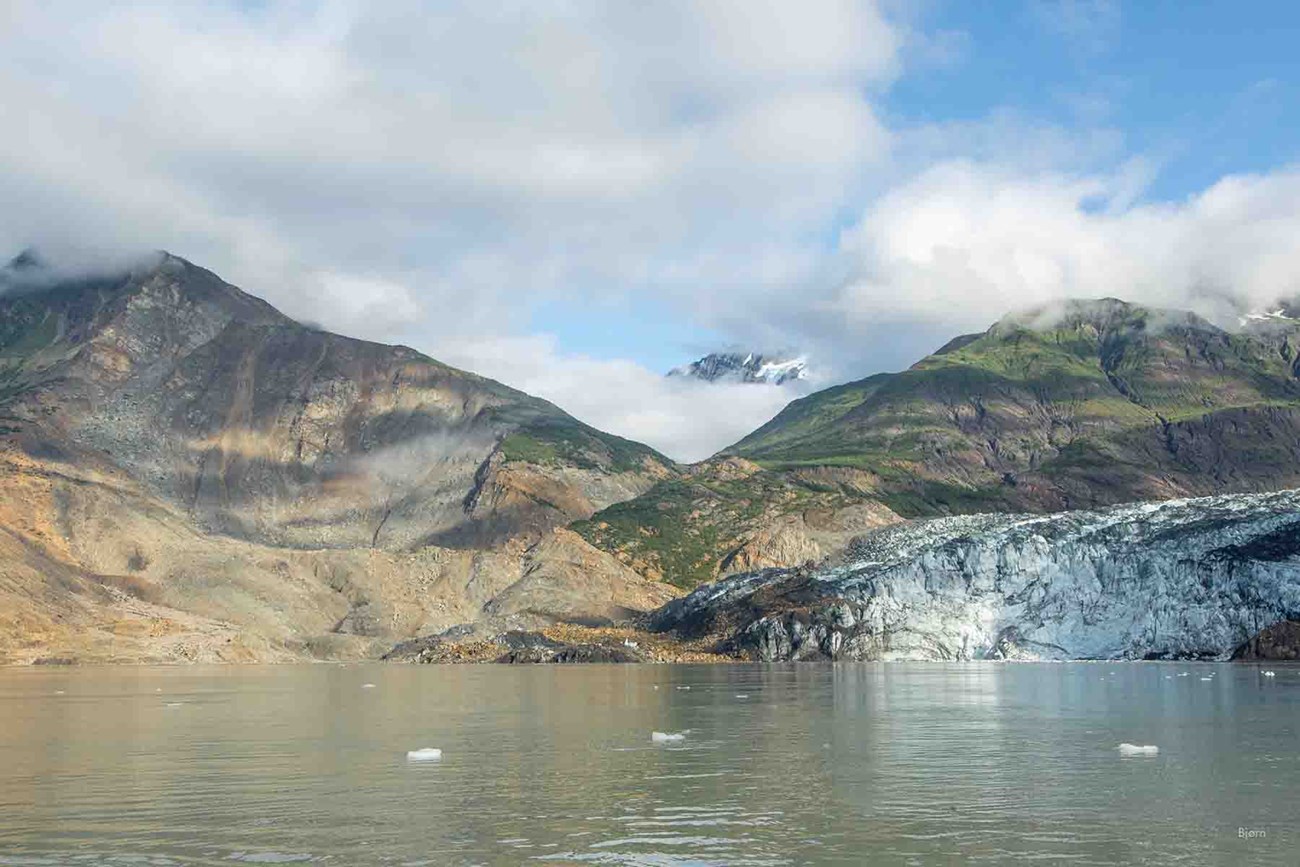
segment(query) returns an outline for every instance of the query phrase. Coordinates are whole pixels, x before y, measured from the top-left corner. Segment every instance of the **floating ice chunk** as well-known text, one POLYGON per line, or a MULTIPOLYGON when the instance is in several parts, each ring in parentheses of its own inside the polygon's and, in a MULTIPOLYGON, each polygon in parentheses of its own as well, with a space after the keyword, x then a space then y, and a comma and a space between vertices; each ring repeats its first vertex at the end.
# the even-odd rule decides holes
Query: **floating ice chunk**
POLYGON ((442 751, 437 748, 421 748, 416 750, 408 751, 406 755, 408 761, 433 761, 440 760, 442 756, 442 751))
POLYGON ((1275 672, 1271 670, 1262 671, 1262 675, 1265 677, 1275 677, 1275 672))
POLYGON ((1154 745, 1136 745, 1128 743, 1122 743, 1118 746, 1118 750, 1121 756, 1152 756, 1157 755, 1159 751, 1158 746, 1154 745))
POLYGON ((363 689, 371 689, 375 688, 375 684, 371 683, 365 683, 360 687, 363 689))
POLYGON ((655 731, 652 732, 651 739, 653 743, 670 743, 684 741, 686 736, 684 732, 670 733, 655 731))

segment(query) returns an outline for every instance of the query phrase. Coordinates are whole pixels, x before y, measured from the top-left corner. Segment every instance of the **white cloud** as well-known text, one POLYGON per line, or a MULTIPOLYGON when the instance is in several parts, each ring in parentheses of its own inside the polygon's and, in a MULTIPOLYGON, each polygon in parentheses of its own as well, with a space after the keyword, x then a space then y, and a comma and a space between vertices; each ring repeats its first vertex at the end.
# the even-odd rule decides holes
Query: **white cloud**
MULTIPOLYGON (((788 390, 670 382, 631 360, 599 361, 529 330, 534 312, 561 301, 570 309, 612 309, 633 292, 654 295, 654 305, 738 345, 806 350, 832 378, 846 379, 909 363, 956 332, 982 328, 1010 309, 1073 295, 1113 295, 1165 305, 1210 308, 1220 292, 1254 305, 1296 290, 1300 184, 1295 171, 1226 179, 1182 203, 1147 203, 1142 196, 1157 165, 1127 151, 1123 131, 1106 127, 1104 105, 1080 108, 1081 125, 1065 129, 1007 109, 974 119, 916 118, 886 127, 878 98, 907 68, 959 63, 968 50, 962 35, 917 33, 906 5, 830 0, 800 3, 716 0, 615 4, 297 0, 265 3, 139 4, 15 0, 0 10, 0 97, 7 128, 0 140, 0 249, 79 246, 100 251, 165 248, 198 262, 293 314, 345 333, 403 343, 546 397, 593 424, 655 445, 675 457, 700 457, 735 440, 778 410, 788 390)), ((1041 23, 1095 60, 1122 22, 1114 4, 1073 2, 1036 7, 1041 23)))
POLYGON ((1192 309, 1227 322, 1236 306, 1259 307, 1300 292, 1300 251, 1293 242, 1300 230, 1300 170, 1287 170, 1265 175, 1227 177, 1192 198, 1180 203, 1134 204, 1134 186, 1144 176, 1139 168, 1110 175, 1071 176, 1058 173, 1022 174, 1005 166, 951 161, 932 168, 880 198, 843 237, 841 247, 855 273, 831 306, 858 321, 932 321, 965 330, 983 327, 1005 312, 1069 297, 1113 297, 1160 306, 1192 309))
POLYGON ((648 444, 675 459, 688 462, 697 461, 738 440, 775 415, 790 400, 805 392, 796 387, 732 383, 711 383, 667 376, 630 361, 605 361, 564 352, 550 335, 444 343, 442 357, 453 364, 473 362, 479 372, 556 403, 594 427, 648 444))
MULTIPOLYGON (((361 2, 357 0, 166 5, 19 1, 6 4, 0 38, 0 104, 5 105, 6 135, 0 138, 0 195, 12 217, 0 223, 0 247, 83 245, 98 249, 167 249, 196 261, 290 312, 344 333, 407 342, 436 356, 471 333, 488 342, 522 334, 533 310, 552 302, 651 291, 701 320, 801 282, 814 270, 829 228, 889 151, 890 139, 871 101, 899 72, 900 33, 871 2, 828 0, 798 4, 728 0, 642 4, 361 2)), ((625 378, 680 417, 642 419, 658 431, 687 430, 696 406, 658 390, 657 378, 625 378)), ((736 419, 748 419, 756 394, 714 392, 705 403, 736 403, 736 419)), ((558 402, 597 424, 602 416, 577 393, 558 402)), ((561 395, 545 370, 513 384, 561 395)), ((716 448, 738 425, 710 423, 716 448)), ((460 363, 479 370, 489 362, 469 352, 460 363)), ((548 373, 563 379, 571 359, 548 373)))

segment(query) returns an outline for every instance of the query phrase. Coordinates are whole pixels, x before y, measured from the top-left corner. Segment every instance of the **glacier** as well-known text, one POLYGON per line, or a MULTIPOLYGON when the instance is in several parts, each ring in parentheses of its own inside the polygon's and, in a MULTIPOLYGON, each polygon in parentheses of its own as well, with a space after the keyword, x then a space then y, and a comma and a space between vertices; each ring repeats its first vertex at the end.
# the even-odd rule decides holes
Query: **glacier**
POLYGON ((756 660, 1223 659, 1266 626, 1300 616, 1300 490, 1123 505, 1095 511, 957 516, 899 525, 856 539, 841 555, 818 566, 745 572, 704 586, 656 611, 649 622, 652 629, 693 637, 714 636, 722 649, 756 660))

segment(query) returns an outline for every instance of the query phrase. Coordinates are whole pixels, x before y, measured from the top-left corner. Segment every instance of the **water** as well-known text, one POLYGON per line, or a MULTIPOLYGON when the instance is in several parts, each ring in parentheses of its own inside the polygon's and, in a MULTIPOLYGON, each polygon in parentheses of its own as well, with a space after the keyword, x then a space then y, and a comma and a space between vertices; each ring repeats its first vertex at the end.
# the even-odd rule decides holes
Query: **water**
POLYGON ((1250 665, 1106 664, 917 664, 810 666, 334 666, 0 669, 0 864, 221 864, 326 861, 341 865, 599 864, 708 865, 1003 863, 1295 864, 1300 857, 1300 669, 1277 666, 1274 679, 1250 665), (1156 758, 1120 758, 1119 742, 1160 745, 1156 758), (408 763, 407 750, 440 747, 441 761, 408 763), (653 731, 687 732, 683 742, 651 744, 653 731))

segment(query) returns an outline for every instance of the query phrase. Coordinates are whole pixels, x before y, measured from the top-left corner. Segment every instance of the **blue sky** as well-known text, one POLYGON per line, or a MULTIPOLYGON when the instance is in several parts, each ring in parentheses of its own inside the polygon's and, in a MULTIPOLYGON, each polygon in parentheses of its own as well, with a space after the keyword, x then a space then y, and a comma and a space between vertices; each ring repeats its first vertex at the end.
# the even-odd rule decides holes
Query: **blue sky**
POLYGON ((1300 5, 1284 2, 1179 2, 1146 0, 1133 3, 947 3, 936 5, 922 21, 923 29, 948 33, 957 46, 954 62, 903 75, 886 96, 887 111, 902 123, 978 119, 1002 110, 1066 129, 1112 128, 1121 141, 1115 158, 1143 157, 1152 161, 1156 173, 1146 195, 1158 199, 1179 198, 1206 187, 1226 173, 1266 170, 1296 160, 1300 115, 1295 110, 1300 92, 1300 5))
POLYGON ((30 244, 88 264, 160 248, 188 257, 296 316, 353 336, 403 344, 550 399, 587 422, 694 461, 740 438, 800 392, 761 386, 705 387, 662 374, 714 348, 794 349, 808 354, 824 385, 906 366, 957 334, 981 329, 1008 311, 1103 294, 1195 311, 1230 326, 1240 313, 1300 293, 1299 5, 1287 3, 1203 3, 1034 0, 981 3, 889 0, 663 0, 647 3, 300 0, 217 0, 201 4, 106 4, 84 0, 11 0, 0 14, 0 100, 11 123, 0 141, 0 246, 15 252, 30 244))
MULTIPOLYGON (((1019 125, 1054 129, 1062 135, 1098 140, 1066 168, 1084 171, 1138 162, 1145 179, 1139 197, 1145 201, 1179 201, 1208 187, 1224 175, 1265 171, 1300 160, 1300 4, 1281 2, 1240 3, 1226 2, 1004 2, 934 2, 908 14, 925 45, 884 92, 880 110, 890 126, 903 130, 936 124, 979 123, 1004 115, 1019 125)), ((620 296, 595 306, 581 299, 549 300, 532 311, 531 327, 558 336, 563 347, 599 358, 634 357, 655 370, 670 368, 707 349, 734 345, 725 333, 682 318, 678 309, 653 298, 620 296)), ((933 348, 921 339, 889 355, 896 365, 933 348)), ((844 223, 829 214, 826 226, 828 247, 844 223)))

